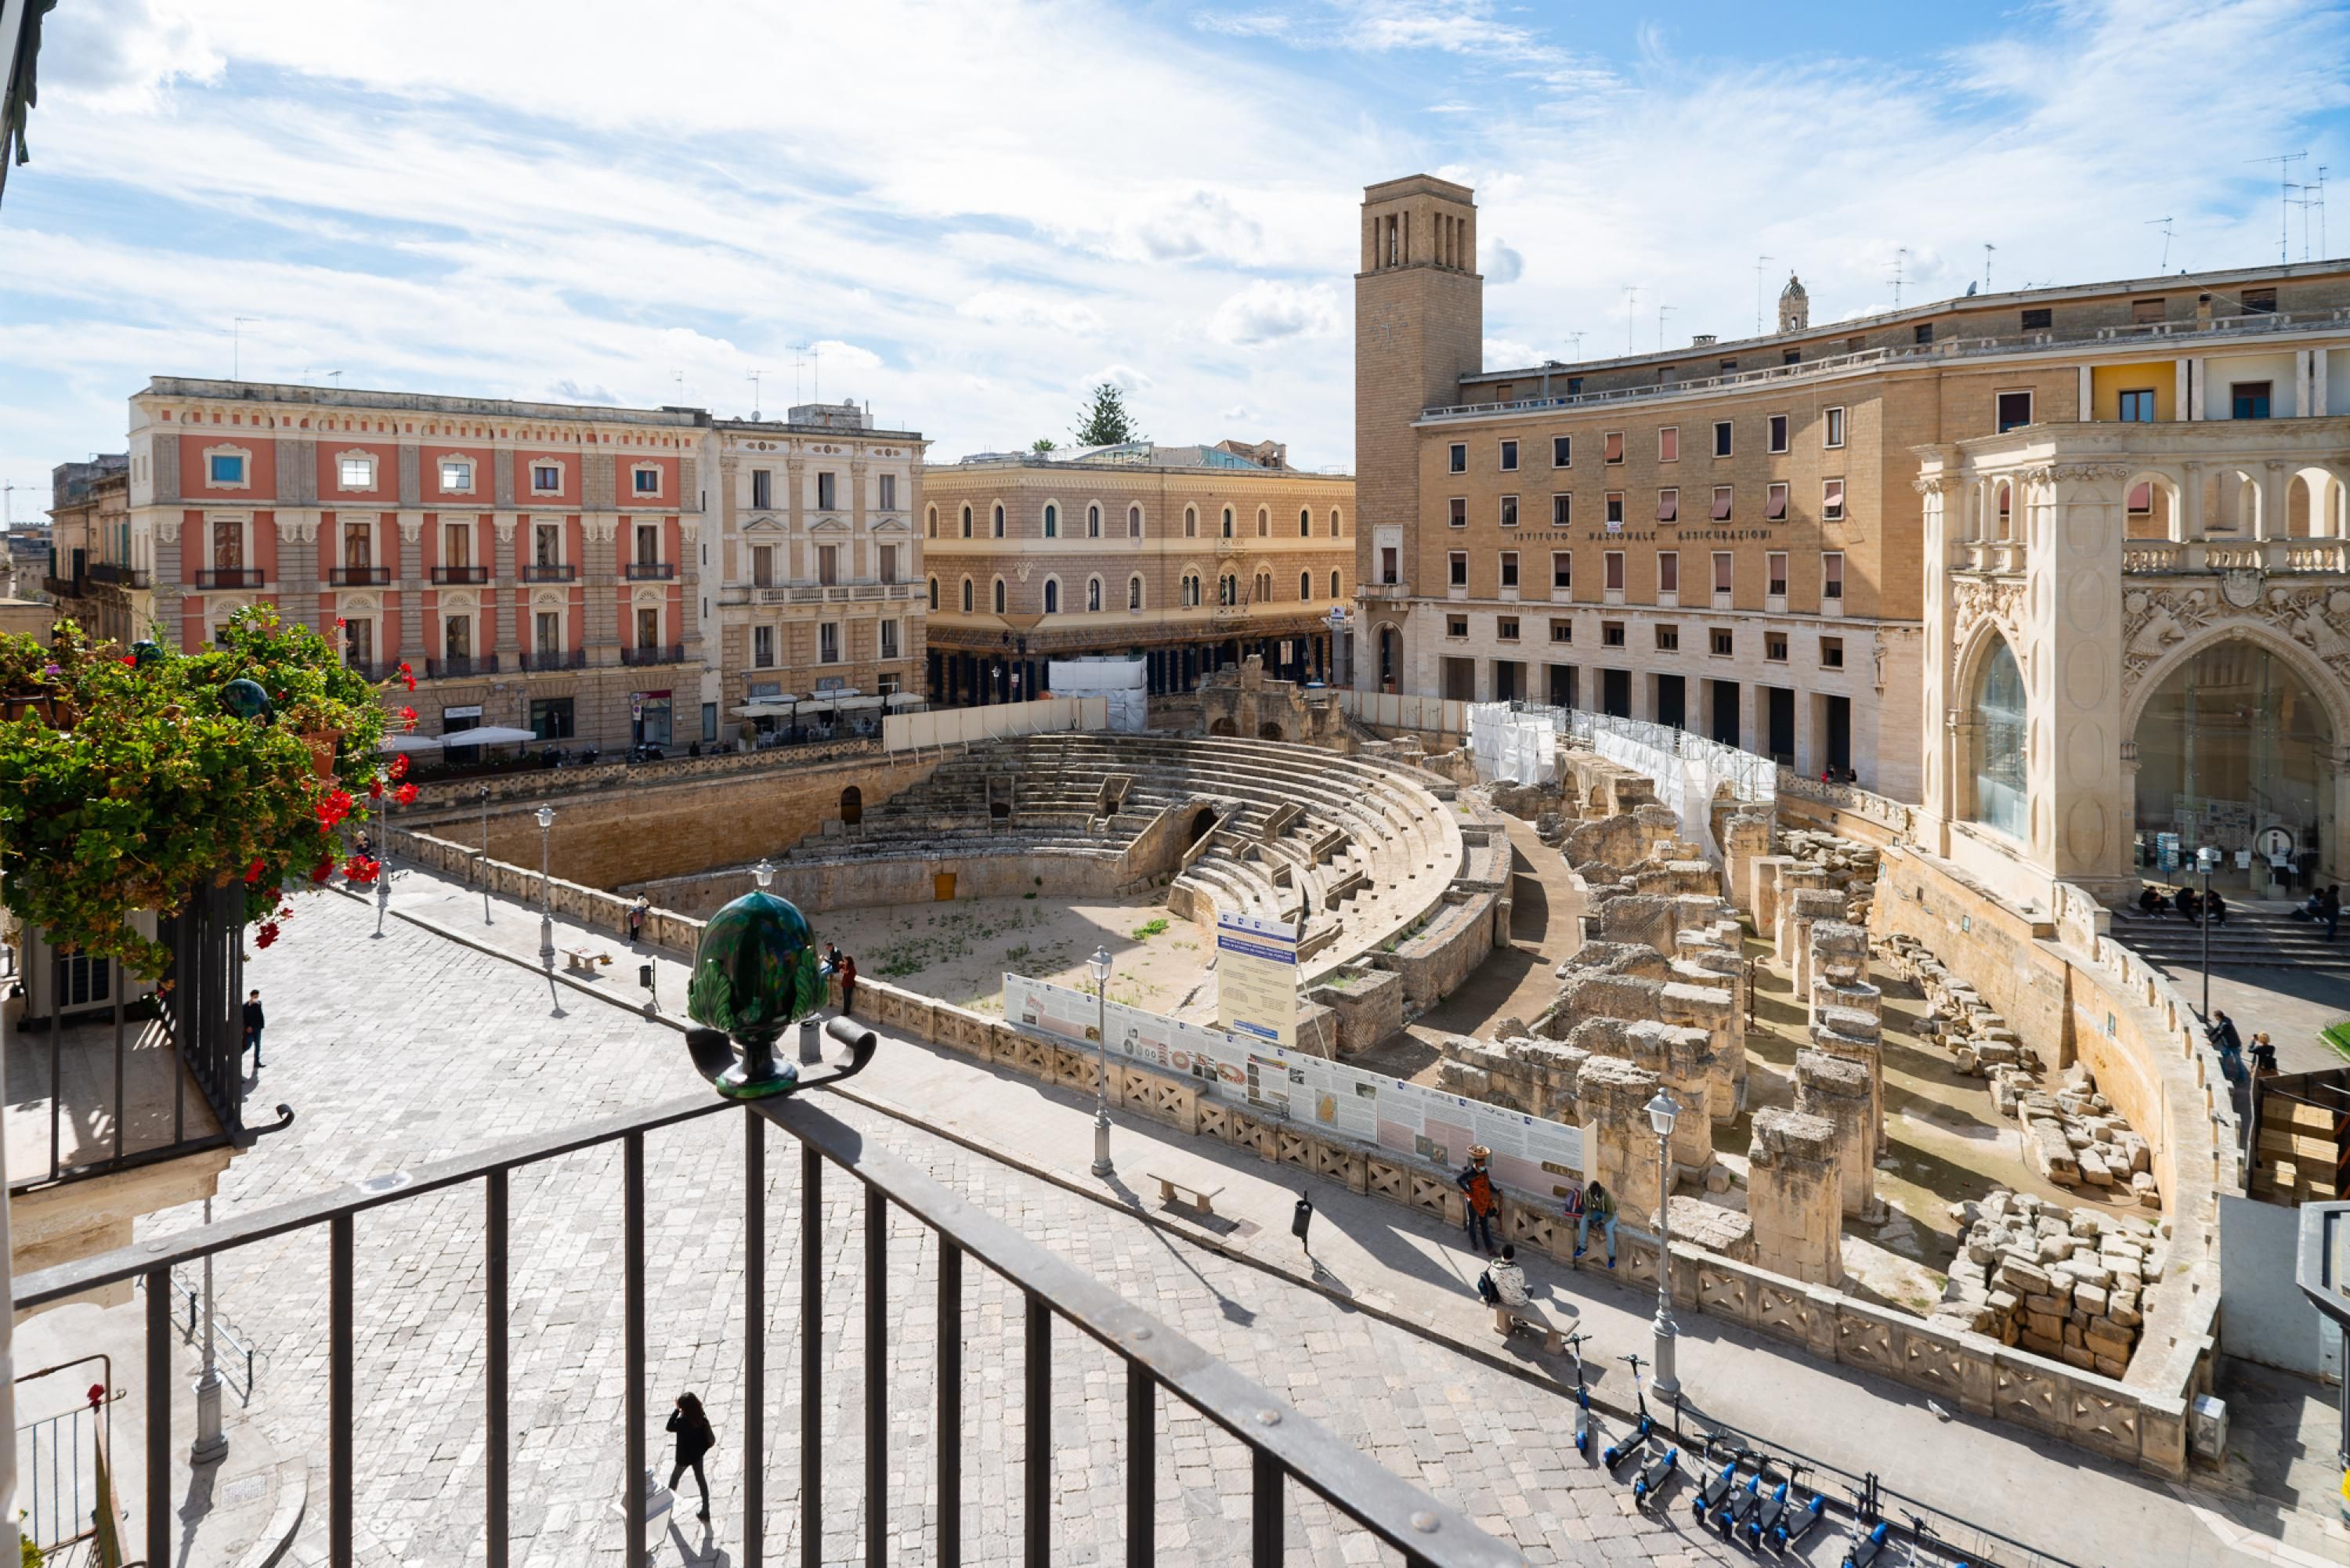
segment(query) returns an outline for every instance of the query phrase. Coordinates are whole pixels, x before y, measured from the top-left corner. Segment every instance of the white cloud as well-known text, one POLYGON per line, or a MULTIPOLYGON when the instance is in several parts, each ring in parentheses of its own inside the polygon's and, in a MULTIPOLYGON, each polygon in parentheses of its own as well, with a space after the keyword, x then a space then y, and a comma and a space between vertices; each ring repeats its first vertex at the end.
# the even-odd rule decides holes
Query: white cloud
POLYGON ((989 288, 966 298, 956 307, 959 315, 993 326, 1087 335, 1099 333, 1103 324, 1098 315, 1084 302, 989 288))
POLYGON ((1340 329, 1340 313, 1336 292, 1329 284, 1318 283, 1304 286, 1259 279, 1221 303, 1210 321, 1210 333, 1221 341, 1243 347, 1289 337, 1335 336, 1340 329))
POLYGON ((1497 237, 1487 243, 1480 271, 1489 284, 1509 284, 1516 281, 1523 275, 1523 264, 1522 254, 1497 237))
POLYGON ((72 26, 58 15, 46 22, 38 80, 46 106, 68 98, 119 109, 147 107, 178 79, 209 83, 220 78, 225 61, 209 42, 204 27, 178 6, 153 0, 80 0, 71 10, 72 26))
POLYGON ((1529 344, 1513 339, 1488 336, 1482 341, 1483 364, 1487 367, 1497 369, 1513 369, 1534 366, 1545 358, 1558 358, 1555 354, 1546 356, 1529 344))

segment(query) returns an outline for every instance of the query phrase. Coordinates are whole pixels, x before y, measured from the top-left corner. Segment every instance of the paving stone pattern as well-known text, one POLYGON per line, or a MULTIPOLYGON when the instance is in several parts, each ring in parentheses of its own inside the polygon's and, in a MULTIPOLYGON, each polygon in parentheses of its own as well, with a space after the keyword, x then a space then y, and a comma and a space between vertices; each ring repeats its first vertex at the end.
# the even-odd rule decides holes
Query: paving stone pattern
MULTIPOLYGON (((833 1100, 827 1106, 912 1163, 1137 1300, 1378 1460, 1514 1542, 1532 1563, 1726 1563, 1744 1556, 1690 1527, 1684 1493, 1661 1519, 1635 1514, 1627 1490, 1574 1455, 1569 1407, 1555 1394, 882 1116, 833 1100)), ((397 920, 375 941, 371 909, 319 898, 250 970, 270 1008, 269 1059, 257 1098, 295 1104, 297 1123, 236 1162, 222 1185, 226 1214, 669 1098, 699 1086, 676 1033, 575 994, 554 1019, 543 981, 397 920)), ((363 1215, 358 1224, 359 1558, 373 1565, 480 1560, 484 1429, 482 1194, 477 1187, 413 1199, 363 1215)), ((618 1563, 621 1398, 621 1150, 617 1144, 516 1173, 512 1198, 513 1525, 517 1563, 618 1563)), ((648 1137, 650 1407, 657 1426, 676 1391, 701 1392, 718 1431, 710 1532, 687 1516, 660 1555, 740 1563, 741 1118, 723 1114, 648 1137)), ((267 1356, 252 1411, 283 1452, 316 1455, 310 1511, 291 1563, 324 1562, 328 1239, 323 1229, 225 1256, 219 1272, 223 1307, 255 1335, 267 1356)), ((974 1265, 965 1269, 965 1554, 974 1563, 1015 1559, 1023 1485, 1022 1313, 1014 1293, 974 1265)), ((1055 1323, 1055 1561, 1112 1562, 1123 1550, 1124 1377, 1113 1355, 1055 1323)), ((927 1560, 932 1517, 936 1241, 902 1214, 892 1219, 889 1268, 890 1556, 927 1560)), ((824 1188, 824 1563, 862 1562, 862 1193, 830 1168, 824 1188)), ((800 1160, 787 1137, 770 1134, 767 1561, 798 1563, 800 1160)), ((1227 1563, 1245 1558, 1249 1504, 1245 1449, 1165 1397, 1158 1417, 1159 1561, 1227 1563)), ((1326 1505, 1291 1489, 1289 1559, 1327 1565, 1397 1559, 1326 1505)), ((156 1234, 194 1223, 193 1210, 173 1210, 141 1228, 156 1234)), ((647 1451, 666 1470, 670 1441, 656 1428, 647 1451)), ((886 1091, 886 1058, 865 1081, 886 1091)))

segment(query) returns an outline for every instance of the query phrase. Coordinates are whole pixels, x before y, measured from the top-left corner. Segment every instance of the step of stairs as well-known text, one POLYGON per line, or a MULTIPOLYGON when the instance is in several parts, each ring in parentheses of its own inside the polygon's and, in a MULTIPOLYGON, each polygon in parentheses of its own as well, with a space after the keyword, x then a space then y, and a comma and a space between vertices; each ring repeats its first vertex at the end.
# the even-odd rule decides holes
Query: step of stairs
MULTIPOLYGON (((2350 973, 2350 929, 2345 929, 2337 941, 2327 943, 2323 924, 2296 921, 2279 912, 2231 903, 2226 922, 2209 929, 2209 962, 2214 967, 2300 968, 2350 973)), ((2114 939, 2152 961, 2171 966, 2199 967, 2205 961, 2205 929, 2175 917, 2149 918, 2133 911, 2114 913, 2110 930, 2114 939)))

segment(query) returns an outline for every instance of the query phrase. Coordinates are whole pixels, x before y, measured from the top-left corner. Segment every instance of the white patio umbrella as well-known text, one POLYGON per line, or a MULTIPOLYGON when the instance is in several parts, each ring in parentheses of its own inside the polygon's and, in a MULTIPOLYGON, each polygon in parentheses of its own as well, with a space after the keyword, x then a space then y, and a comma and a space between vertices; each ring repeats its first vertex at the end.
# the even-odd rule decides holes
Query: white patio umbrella
POLYGON ((511 744, 535 742, 540 738, 533 731, 512 727, 485 726, 465 731, 445 733, 439 739, 444 747, 511 744))
POLYGON ((379 751, 382 753, 419 753, 440 749, 443 742, 438 737, 407 733, 386 734, 379 742, 379 751))

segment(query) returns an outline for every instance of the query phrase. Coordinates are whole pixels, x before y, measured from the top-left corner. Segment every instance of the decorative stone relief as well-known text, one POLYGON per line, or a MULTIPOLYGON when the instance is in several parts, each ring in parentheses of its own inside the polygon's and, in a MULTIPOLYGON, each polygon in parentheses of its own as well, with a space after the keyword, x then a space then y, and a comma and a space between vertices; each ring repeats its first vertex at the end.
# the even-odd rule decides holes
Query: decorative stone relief
POLYGON ((1964 577, 1955 580, 1952 590, 1954 607, 1952 646, 1966 648, 1976 622, 1989 619, 2008 633, 2012 648, 2020 640, 2013 634, 2017 609, 2022 598, 2022 584, 2018 580, 1964 577))

